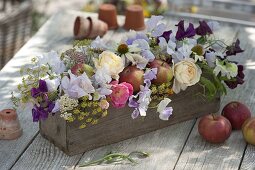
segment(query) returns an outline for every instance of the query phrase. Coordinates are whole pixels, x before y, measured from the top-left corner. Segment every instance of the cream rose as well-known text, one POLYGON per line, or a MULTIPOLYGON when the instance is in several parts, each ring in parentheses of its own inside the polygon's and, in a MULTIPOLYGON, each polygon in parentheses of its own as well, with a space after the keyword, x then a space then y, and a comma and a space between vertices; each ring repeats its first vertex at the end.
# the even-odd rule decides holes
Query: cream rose
POLYGON ((193 62, 196 62, 192 59, 185 59, 175 64, 173 68, 174 76, 175 77, 174 82, 173 89, 175 93, 179 93, 181 91, 179 90, 184 90, 189 86, 191 86, 199 82, 201 75, 202 72, 200 68, 193 62))
POLYGON ((119 79, 119 75, 118 75, 122 70, 123 72, 124 67, 124 63, 121 57, 117 56, 117 55, 110 51, 103 51, 99 56, 99 58, 94 60, 95 66, 98 70, 99 69, 103 68, 109 70, 109 73, 111 77, 117 80, 119 79))

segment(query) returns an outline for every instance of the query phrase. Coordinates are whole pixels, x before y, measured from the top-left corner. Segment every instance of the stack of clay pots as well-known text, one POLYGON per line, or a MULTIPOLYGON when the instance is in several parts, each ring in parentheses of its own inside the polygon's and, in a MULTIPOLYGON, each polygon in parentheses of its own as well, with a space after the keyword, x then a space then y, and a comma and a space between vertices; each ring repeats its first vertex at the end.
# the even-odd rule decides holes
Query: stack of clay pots
MULTIPOLYGON (((74 35, 75 39, 79 39, 79 40, 87 38, 92 39, 97 37, 98 36, 103 36, 108 30, 109 29, 116 29, 118 28, 117 15, 116 7, 114 5, 110 4, 103 4, 99 7, 98 18, 98 19, 93 18, 89 17, 85 18, 81 17, 80 16, 76 17, 74 24, 74 35)), ((127 30, 132 30, 139 31, 145 29, 143 10, 142 6, 136 5, 132 5, 128 7, 127 6, 126 13, 125 23, 123 27, 127 30)))

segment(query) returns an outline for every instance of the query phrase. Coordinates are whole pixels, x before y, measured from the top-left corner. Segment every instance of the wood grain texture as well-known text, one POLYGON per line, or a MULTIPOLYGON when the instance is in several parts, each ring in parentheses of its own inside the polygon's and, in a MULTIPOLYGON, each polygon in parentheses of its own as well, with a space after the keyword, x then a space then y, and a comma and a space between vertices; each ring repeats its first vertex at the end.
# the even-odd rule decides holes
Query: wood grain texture
MULTIPOLYGON (((224 143, 219 145, 213 145, 204 141, 198 133, 197 128, 198 121, 193 129, 191 134, 179 159, 175 168, 176 169, 213 169, 238 169, 246 146, 246 144, 242 136, 241 131, 234 131, 231 135, 229 139, 224 143)), ((222 98, 221 107, 225 106, 228 102, 233 101, 239 101, 246 104, 251 110, 254 114, 255 109, 254 104, 255 101, 254 96, 255 81, 254 80, 255 70, 251 70, 247 68, 245 72, 246 76, 246 81, 244 85, 240 86, 233 90, 228 90, 228 95, 222 98)), ((233 57, 232 60, 238 61, 242 64, 246 65, 250 62, 255 54, 254 52, 254 48, 252 48, 253 43, 246 41, 249 37, 245 33, 245 29, 239 28, 236 35, 234 30, 223 33, 220 34, 229 38, 234 36, 239 38, 242 45, 246 50, 243 54, 233 57)), ((247 155, 248 160, 251 161, 247 155)), ((244 154, 250 155, 251 153, 244 154)), ((248 164, 251 165, 251 163, 248 164)))
MULTIPOLYGON (((29 63, 32 56, 36 55, 53 50, 60 52, 64 49, 70 48, 73 40, 72 35, 72 24, 66 24, 67 21, 73 22, 76 15, 86 16, 89 15, 96 17, 96 14, 89 14, 78 12, 74 14, 73 12, 67 13, 63 13, 59 13, 55 15, 49 20, 46 23, 37 33, 14 57, 0 72, 0 110, 12 107, 11 101, 9 100, 11 95, 11 91, 16 90, 16 87, 21 80, 19 72, 20 67, 29 63)), ((17 111, 23 131, 22 137, 14 141, 10 141, 0 140, 0 169, 9 169, 26 149, 28 145, 32 142, 38 132, 38 124, 33 122, 32 121, 31 110, 29 109, 17 111)), ((114 31, 109 31, 110 36, 114 31)))
MULTIPOLYGON (((80 159, 81 155, 78 155, 74 157, 69 157, 62 152, 62 151, 58 149, 52 144, 48 141, 44 139, 42 140, 42 135, 37 135, 27 149, 23 154, 18 160, 13 167, 13 169, 61 169, 66 168, 68 169, 75 165, 80 159), (37 160, 31 162, 31 158, 38 157, 37 160), (34 157, 30 157, 31 154, 34 157), (49 159, 50 156, 53 159, 49 159)), ((70 48, 73 40, 72 37, 72 24, 67 27, 61 27, 65 29, 60 31, 56 30, 51 33, 58 37, 58 39, 53 39, 57 43, 51 42, 50 45, 54 44, 53 50, 66 49, 70 48), (60 39, 64 40, 63 43, 60 39), (60 35, 55 35, 58 34, 60 35)), ((48 27, 53 27, 53 25, 57 23, 61 24, 65 24, 66 20, 70 20, 70 23, 74 22, 75 17, 78 15, 86 16, 91 14, 78 12, 74 12, 70 11, 70 13, 60 13, 56 15, 48 21, 49 24, 45 26, 47 29, 51 29, 48 27)), ((103 38, 110 39, 114 31, 108 31, 108 34, 103 38)), ((45 128, 54 133, 59 129, 53 129, 45 128)), ((31 122, 31 114, 29 114, 29 118, 26 119, 31 122)), ((52 50, 49 46, 49 49, 45 49, 44 53, 45 52, 52 50)), ((48 35, 47 39, 51 39, 52 36, 48 35)), ((41 35, 37 38, 41 39, 41 35)), ((35 127, 38 124, 34 123, 35 127)), ((92 14, 94 18, 96 16, 92 14)))
MULTIPOLYGON (((216 159, 211 162, 204 158, 205 164, 211 164, 206 167, 216 167, 228 169, 237 169, 241 159, 240 156, 245 148, 245 144, 241 138, 240 132, 235 132, 231 137, 231 141, 219 146, 212 146, 203 142, 196 132, 196 126, 193 130, 187 145, 182 153, 183 147, 195 122, 193 120, 174 125, 145 135, 114 144, 103 147, 84 153, 80 162, 81 154, 74 157, 68 157, 46 140, 39 135, 35 136, 38 131, 37 125, 31 122, 31 113, 30 112, 20 112, 21 123, 24 129, 24 135, 19 140, 10 142, 4 141, 0 141, 0 169, 9 169, 17 159, 16 163, 12 169, 73 169, 76 164, 81 164, 86 161, 100 157, 109 151, 113 151, 127 153, 136 150, 146 151, 151 153, 151 157, 141 160, 139 165, 134 167, 129 165, 104 166, 90 167, 85 169, 143 169, 168 169, 174 169, 176 163, 179 158, 179 162, 185 162, 184 166, 176 165, 176 169, 185 169, 185 165, 190 167, 190 169, 203 169, 203 166, 196 166, 203 161, 202 156, 208 157, 212 153, 216 158, 219 153, 222 160, 216 159), (197 159, 197 164, 190 164, 190 159, 197 159), (199 143, 207 149, 199 150, 199 143), (179 154, 185 154, 184 158, 179 154), (238 148, 233 151, 234 146, 238 148), (197 141, 192 145, 192 141, 197 141), (243 146, 243 150, 240 150, 241 146, 243 146), (232 163, 235 159, 237 163, 232 163), (215 166, 216 162, 220 166, 215 166), (237 144, 233 145, 234 140, 237 144), (191 148, 190 151, 187 147, 191 148), (26 151, 21 155, 24 150, 26 151), (200 151, 202 152, 199 157, 200 151)), ((77 12, 69 12, 57 14, 47 22, 45 26, 31 39, 5 67, 0 73, 0 98, 5 100, 0 100, 0 109, 3 109, 7 105, 5 101, 9 96, 9 91, 13 90, 16 85, 20 81, 20 77, 18 73, 20 66, 29 63, 29 55, 34 55, 54 49, 58 51, 63 51, 59 49, 67 48, 71 45, 72 37, 69 28, 71 28, 67 21, 71 21, 78 14, 85 15, 77 12), (55 23, 59 23, 58 27, 55 23)), ((238 93, 235 93, 222 101, 235 99, 239 99, 251 107, 254 102, 254 90, 255 79, 251 79, 254 74, 255 67, 252 49, 245 53, 251 56, 249 60, 240 58, 245 65, 250 69, 246 71, 248 81, 245 86, 239 87, 238 93)), ((254 169, 254 148, 248 145, 247 149, 244 156, 244 160, 241 169, 254 169)), ((231 29, 224 29, 225 33, 220 33, 221 38, 227 37, 231 39, 234 35, 231 29)), ((241 43, 247 42, 247 47, 255 46, 251 37, 245 36, 241 43)), ((121 39, 113 36, 110 38, 117 41, 121 39)), ((171 19, 169 19, 172 25, 177 23, 171 19)), ((82 169, 77 166, 76 169, 82 169)))
POLYGON ((59 115, 51 116, 46 120, 40 122, 41 127, 48 127, 40 129, 41 134, 53 142, 69 155, 72 155, 83 152, 102 146, 118 142, 130 138, 134 137, 156 130, 187 120, 196 118, 208 113, 206 111, 215 112, 219 110, 220 99, 216 98, 212 101, 208 101, 204 98, 194 94, 202 93, 203 89, 200 85, 196 85, 188 88, 188 89, 170 97, 172 101, 170 104, 174 109, 173 114, 168 121, 163 121, 159 119, 156 109, 148 109, 146 118, 139 117, 136 119, 131 119, 131 114, 134 109, 132 108, 126 107, 122 109, 110 108, 106 117, 100 119, 98 124, 89 126, 83 129, 79 129, 79 122, 65 123, 59 115), (66 142, 62 141, 66 139, 66 142))
POLYGON ((176 162, 184 144, 189 133, 192 125, 194 124, 194 120, 188 121, 173 125, 169 127, 146 134, 138 137, 126 140, 122 142, 116 144, 110 145, 87 152, 83 156, 78 165, 83 164, 86 162, 100 158, 107 153, 111 151, 116 152, 127 153, 127 154, 133 151, 144 151, 149 153, 151 156, 145 159, 139 160, 139 164, 135 166, 129 164, 125 165, 105 165, 93 167, 81 168, 78 166, 74 169, 81 170, 81 169, 98 170, 131 170, 129 169, 136 170, 168 170, 173 169, 176 162))

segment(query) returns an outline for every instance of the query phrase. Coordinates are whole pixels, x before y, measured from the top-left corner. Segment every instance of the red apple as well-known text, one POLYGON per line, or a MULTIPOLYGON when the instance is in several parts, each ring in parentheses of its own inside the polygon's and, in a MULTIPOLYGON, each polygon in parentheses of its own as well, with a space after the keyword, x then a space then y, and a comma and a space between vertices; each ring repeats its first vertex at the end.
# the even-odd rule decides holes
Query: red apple
POLYGON ((233 129, 241 129, 242 125, 245 121, 247 119, 251 117, 251 113, 247 106, 239 102, 235 101, 228 103, 223 109, 222 111, 222 115, 226 117, 230 122, 232 126, 233 129))
POLYGON ((80 63, 75 65, 71 68, 71 72, 74 74, 78 76, 84 73, 84 72, 86 73, 88 77, 92 77, 94 74, 93 67, 91 67, 91 66, 87 64, 82 64, 80 63))
POLYGON ((247 143, 248 142, 250 144, 255 145, 255 118, 253 117, 254 118, 249 118, 243 123, 242 130, 243 136, 247 143))
POLYGON ((120 76, 119 81, 120 83, 125 82, 130 83, 133 87, 133 89, 135 93, 139 91, 140 91, 140 85, 143 85, 144 83, 144 71, 139 69, 135 66, 128 66, 118 75, 120 76))
POLYGON ((230 123, 229 120, 224 117, 220 115, 213 115, 209 114, 211 115, 207 115, 201 118, 198 125, 198 130, 200 135, 207 141, 213 143, 221 143, 228 139, 231 133, 232 128, 230 123))
POLYGON ((162 85, 160 84, 166 83, 171 81, 173 77, 173 72, 171 68, 168 63, 167 63, 164 61, 157 59, 155 59, 155 60, 150 63, 149 62, 149 67, 152 68, 157 68, 157 74, 156 79, 152 80, 152 83, 158 85, 162 85))

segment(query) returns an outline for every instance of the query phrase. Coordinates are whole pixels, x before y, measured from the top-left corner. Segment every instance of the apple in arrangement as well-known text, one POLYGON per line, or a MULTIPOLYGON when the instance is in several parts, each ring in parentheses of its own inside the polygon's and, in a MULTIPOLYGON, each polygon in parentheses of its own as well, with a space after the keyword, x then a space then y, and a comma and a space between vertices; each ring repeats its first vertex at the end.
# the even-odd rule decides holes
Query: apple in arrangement
POLYGON ((83 74, 84 72, 89 76, 87 77, 92 77, 94 74, 93 67, 89 66, 91 65, 79 63, 77 64, 76 64, 71 68, 71 72, 76 75, 78 76, 83 74))
POLYGON ((162 85, 160 84, 166 83, 171 81, 173 77, 173 72, 169 64, 164 61, 157 59, 155 59, 155 60, 148 64, 150 68, 157 68, 157 72, 156 79, 152 80, 152 83, 158 85, 162 85))
POLYGON ((230 122, 232 126, 232 128, 237 130, 241 129, 242 126, 246 119, 250 118, 251 117, 251 113, 248 107, 240 102, 234 101, 229 103, 223 108, 222 113, 222 115, 227 118, 230 122))
POLYGON ((130 83, 133 87, 134 93, 139 92, 140 90, 140 85, 143 85, 144 83, 144 71, 139 69, 135 66, 128 66, 118 75, 120 76, 119 81, 120 83, 125 82, 130 83))
POLYGON ((198 131, 201 136, 207 141, 213 143, 221 143, 228 139, 231 133, 232 129, 231 125, 228 119, 220 115, 216 115, 210 114, 201 118, 198 125, 198 131))

